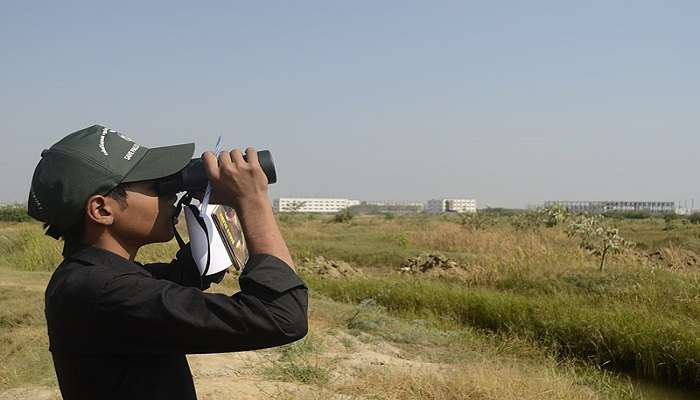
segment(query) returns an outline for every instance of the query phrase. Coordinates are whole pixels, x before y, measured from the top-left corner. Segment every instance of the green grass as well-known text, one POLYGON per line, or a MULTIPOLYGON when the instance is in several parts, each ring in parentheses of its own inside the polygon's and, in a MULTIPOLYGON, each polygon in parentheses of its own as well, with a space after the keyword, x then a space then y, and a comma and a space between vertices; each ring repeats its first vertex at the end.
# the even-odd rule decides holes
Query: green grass
POLYGON ((665 310, 662 305, 658 308, 621 301, 597 301, 581 295, 562 293, 554 295, 546 293, 521 294, 482 288, 465 289, 459 285, 423 280, 386 278, 378 279, 325 280, 307 275, 306 280, 315 289, 338 301, 360 302, 367 299, 372 299, 396 315, 406 318, 424 318, 440 322, 472 326, 496 332, 512 333, 529 337, 563 355, 582 358, 604 367, 633 373, 650 380, 662 380, 692 386, 700 385, 700 323, 694 317, 665 310))
POLYGON ((49 385, 54 381, 53 368, 51 363, 43 311, 43 292, 39 290, 31 290, 12 285, 2 284, 0 288, 0 361, 0 389, 6 389, 29 384, 40 384, 49 385))
MULTIPOLYGON (((476 329, 469 325, 454 324, 441 318, 424 318, 416 319, 416 315, 402 315, 402 319, 391 315, 387 308, 370 299, 354 305, 350 311, 331 301, 324 300, 325 296, 313 292, 316 304, 332 306, 336 315, 352 333, 367 340, 386 340, 406 348, 409 353, 419 353, 423 361, 439 363, 461 364, 466 360, 480 359, 489 360, 510 359, 523 364, 526 370, 537 370, 546 366, 555 365, 559 374, 570 378, 580 385, 592 388, 605 399, 644 399, 643 394, 635 388, 627 377, 616 374, 573 358, 562 357, 549 349, 544 348, 530 338, 507 332, 492 332, 476 329)), ((344 345, 351 349, 351 344, 344 345)))
POLYGON ((0 221, 7 222, 23 222, 32 221, 32 218, 28 214, 26 205, 17 203, 13 204, 0 205, 0 221))
POLYGON ((264 375, 277 380, 298 382, 308 384, 322 385, 328 383, 330 376, 330 370, 316 362, 311 361, 309 356, 322 350, 319 342, 313 334, 309 334, 304 338, 296 342, 275 349, 279 354, 279 358, 271 362, 271 365, 264 369, 264 375))
POLYGON ((44 235, 40 224, 36 223, 6 223, 0 226, 0 263, 5 266, 24 271, 52 271, 62 260, 61 252, 62 250, 62 243, 44 235))
POLYGON ((273 379, 285 381, 299 382, 306 384, 322 385, 328 383, 330 376, 330 372, 327 368, 317 365, 313 365, 305 363, 293 362, 274 362, 271 367, 264 371, 265 375, 273 379))
MULTIPOLYGON (((346 223, 332 223, 326 218, 295 215, 280 219, 285 237, 295 258, 319 256, 346 261, 357 267, 366 267, 367 277, 361 279, 325 280, 311 276, 305 278, 313 288, 339 301, 355 303, 370 299, 394 315, 410 321, 427 321, 428 325, 441 325, 447 331, 463 327, 472 327, 508 337, 522 337, 567 358, 572 357, 611 369, 630 372, 648 380, 658 380, 693 387, 700 387, 700 270, 673 272, 647 263, 644 257, 632 254, 612 258, 605 273, 597 271, 597 260, 579 249, 577 241, 567 237, 560 228, 518 233, 510 226, 509 217, 499 217, 493 227, 477 232, 461 228, 454 217, 412 216, 391 218, 358 216, 346 223), (409 257, 426 251, 440 252, 464 265, 465 275, 451 281, 401 277, 391 273, 409 257)), ((60 261, 61 243, 43 235, 40 224, 0 222, 0 264, 9 270, 36 273, 52 270, 60 261)), ((623 235, 639 244, 637 251, 643 254, 672 246, 700 255, 700 226, 680 222, 670 230, 662 219, 618 220, 623 235)), ((3 314, 2 346, 15 349, 38 344, 39 336, 13 335, 37 322, 29 318, 23 326, 21 314, 3 314)), ((292 367, 282 357, 277 371, 290 379, 323 381, 322 372, 314 378, 314 367, 323 368, 296 357, 292 367)), ((178 245, 174 242, 148 246, 139 253, 139 262, 166 261, 174 255, 178 245)), ((419 330, 395 332, 392 340, 402 343, 416 342, 422 334, 419 330)), ((358 318, 347 325, 351 329, 391 331, 385 327, 371 327, 372 321, 358 318)), ((3 376, 10 376, 15 354, 0 353, 11 361, 4 365, 3 376)), ((3 378, 10 382, 19 382, 23 377, 3 378)), ((304 349, 290 348, 290 354, 304 349)))
MULTIPOLYGON (((28 223, 0 223, 0 265, 22 271, 53 271, 62 260, 63 241, 56 240, 44 234, 40 224, 34 222, 28 223)), ((155 262, 167 262, 173 258, 178 249, 178 245, 174 239, 169 242, 144 246, 138 253, 137 260, 144 263, 155 262)), ((187 240, 186 228, 179 226, 183 239, 187 240)))

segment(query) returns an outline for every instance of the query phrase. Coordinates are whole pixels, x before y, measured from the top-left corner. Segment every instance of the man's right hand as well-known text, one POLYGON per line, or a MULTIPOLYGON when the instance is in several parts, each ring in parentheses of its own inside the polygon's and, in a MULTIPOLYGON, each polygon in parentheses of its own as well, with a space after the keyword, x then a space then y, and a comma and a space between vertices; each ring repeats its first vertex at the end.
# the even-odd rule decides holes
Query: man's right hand
POLYGON ((258 204, 261 200, 268 201, 267 189, 268 185, 267 178, 259 163, 257 152, 250 146, 246 151, 247 162, 243 157, 241 152, 238 148, 231 151, 221 150, 218 161, 212 151, 205 152, 202 156, 205 171, 212 186, 212 191, 209 203, 228 205, 237 209, 244 208, 251 202, 258 204))
POLYGON ((247 148, 246 153, 248 161, 244 160, 240 150, 221 151, 218 161, 212 152, 206 152, 202 155, 205 170, 212 187, 210 203, 228 205, 235 209, 241 222, 248 248, 251 254, 268 254, 278 258, 294 269, 294 263, 274 217, 267 193, 268 182, 266 176, 259 163, 257 153, 253 148, 247 148))

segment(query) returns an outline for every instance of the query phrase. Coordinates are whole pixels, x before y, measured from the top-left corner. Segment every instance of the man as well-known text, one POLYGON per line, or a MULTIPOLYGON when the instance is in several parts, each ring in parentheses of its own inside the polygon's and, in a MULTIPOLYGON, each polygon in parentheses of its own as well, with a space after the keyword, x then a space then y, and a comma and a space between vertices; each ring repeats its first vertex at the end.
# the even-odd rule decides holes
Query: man
POLYGON ((64 399, 196 399, 195 389, 185 354, 242 351, 281 345, 305 337, 307 330, 307 289, 292 268, 293 262, 273 216, 267 195, 267 179, 252 148, 247 149, 247 163, 239 150, 222 151, 218 160, 210 151, 203 154, 205 169, 213 188, 212 203, 232 206, 238 212, 251 256, 239 278, 241 291, 231 296, 203 292, 211 283, 201 279, 187 245, 180 250, 172 262, 143 265, 134 261, 140 246, 172 240, 174 233, 175 195, 159 196, 154 181, 178 172, 191 160, 194 144, 187 144, 149 149, 110 129, 96 125, 71 134, 44 151, 33 175, 28 204, 29 214, 44 223, 50 236, 64 239, 64 260, 55 270, 46 290, 45 307, 50 347, 59 384, 64 399))

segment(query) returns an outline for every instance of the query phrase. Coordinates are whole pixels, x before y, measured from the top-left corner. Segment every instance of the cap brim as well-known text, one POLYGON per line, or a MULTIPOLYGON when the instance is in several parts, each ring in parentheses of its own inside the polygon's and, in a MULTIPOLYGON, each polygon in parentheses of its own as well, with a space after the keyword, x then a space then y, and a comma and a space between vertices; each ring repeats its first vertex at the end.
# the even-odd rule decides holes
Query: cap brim
POLYGON ((192 158, 194 151, 194 143, 187 143, 178 145, 168 146, 148 149, 146 153, 125 177, 122 181, 123 183, 157 179, 174 174, 184 168, 192 158))

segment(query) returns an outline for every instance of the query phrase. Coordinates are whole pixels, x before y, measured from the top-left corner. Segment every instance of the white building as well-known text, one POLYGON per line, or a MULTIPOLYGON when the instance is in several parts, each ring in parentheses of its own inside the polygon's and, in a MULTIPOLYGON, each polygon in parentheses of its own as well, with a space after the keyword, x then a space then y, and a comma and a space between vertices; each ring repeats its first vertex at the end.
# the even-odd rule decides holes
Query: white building
POLYGON ((358 208, 358 212, 373 213, 406 214, 421 213, 425 207, 424 203, 416 202, 392 201, 388 202, 370 202, 362 203, 358 208))
POLYGON ((294 212, 317 213, 336 213, 346 208, 360 204, 360 200, 356 200, 333 198, 280 198, 273 200, 273 210, 276 212, 294 212))
POLYGON ((693 212, 691 209, 683 207, 678 207, 675 209, 675 213, 678 215, 683 215, 687 216, 693 214, 693 212))
POLYGON ((429 213, 443 213, 447 212, 468 213, 466 212, 473 213, 477 212, 476 200, 471 199, 440 198, 442 199, 431 199, 426 204, 425 211, 429 213))
POLYGON ((662 201, 548 201, 544 203, 545 207, 559 206, 570 212, 579 213, 590 213, 625 212, 647 212, 653 214, 664 214, 676 212, 676 206, 674 202, 662 201))

